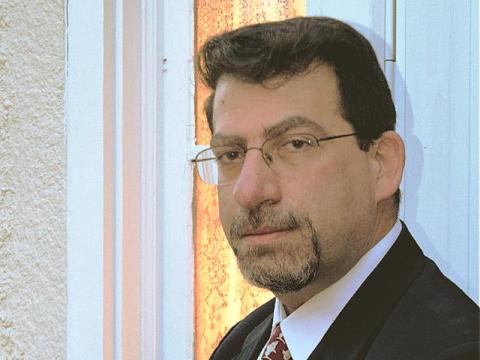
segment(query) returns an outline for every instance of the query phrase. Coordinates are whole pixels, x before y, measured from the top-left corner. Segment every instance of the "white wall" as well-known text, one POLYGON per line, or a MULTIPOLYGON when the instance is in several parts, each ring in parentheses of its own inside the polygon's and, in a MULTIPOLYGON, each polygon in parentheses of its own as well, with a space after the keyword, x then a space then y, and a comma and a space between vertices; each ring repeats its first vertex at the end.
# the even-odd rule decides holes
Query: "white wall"
POLYGON ((443 272, 478 302, 478 67, 478 3, 474 0, 441 1, 433 0, 417 1, 413 0, 308 0, 308 15, 321 15, 337 17, 351 23, 374 43, 378 58, 382 61, 393 50, 396 60, 392 76, 388 75, 395 99, 397 111, 397 130, 405 141, 407 153, 406 167, 402 186, 403 194, 401 216, 427 255, 433 258, 441 268, 443 272), (392 39, 385 24, 393 24, 396 36, 392 39), (387 37, 387 42, 382 44, 381 39, 387 37), (396 12, 388 12, 393 7, 396 12))
POLYGON ((63 101, 64 97, 65 15, 63 1, 36 0, 32 1, 2 0, 0 4, 0 359, 61 359, 65 357, 66 301, 66 195, 65 191, 66 173, 64 118, 63 101))
POLYGON ((404 21, 402 34, 403 50, 398 60, 406 85, 404 114, 405 138, 408 159, 404 184, 404 199, 405 219, 427 254, 436 259, 444 272, 478 302, 478 4, 477 0, 443 1, 420 1, 406 0, 401 2, 404 21))

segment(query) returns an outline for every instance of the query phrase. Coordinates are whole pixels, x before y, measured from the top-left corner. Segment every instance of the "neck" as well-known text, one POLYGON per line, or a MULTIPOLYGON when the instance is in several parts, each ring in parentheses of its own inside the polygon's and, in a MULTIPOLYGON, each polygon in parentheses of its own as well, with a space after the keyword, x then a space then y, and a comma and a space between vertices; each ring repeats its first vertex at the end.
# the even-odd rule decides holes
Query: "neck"
POLYGON ((328 287, 328 286, 321 287, 319 288, 317 284, 310 284, 305 287, 301 290, 297 292, 293 293, 274 294, 280 300, 284 307, 286 314, 288 315, 294 311, 314 296, 328 287))

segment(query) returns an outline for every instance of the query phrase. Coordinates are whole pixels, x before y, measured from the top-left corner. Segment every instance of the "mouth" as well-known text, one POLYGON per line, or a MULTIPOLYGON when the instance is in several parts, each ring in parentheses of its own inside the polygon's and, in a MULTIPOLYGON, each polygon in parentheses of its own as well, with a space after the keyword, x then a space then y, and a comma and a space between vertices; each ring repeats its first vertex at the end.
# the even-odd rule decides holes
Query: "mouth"
POLYGON ((264 227, 266 228, 261 228, 245 232, 242 237, 242 240, 247 242, 252 245, 263 245, 280 240, 283 237, 291 233, 294 229, 282 229, 272 228, 264 227))

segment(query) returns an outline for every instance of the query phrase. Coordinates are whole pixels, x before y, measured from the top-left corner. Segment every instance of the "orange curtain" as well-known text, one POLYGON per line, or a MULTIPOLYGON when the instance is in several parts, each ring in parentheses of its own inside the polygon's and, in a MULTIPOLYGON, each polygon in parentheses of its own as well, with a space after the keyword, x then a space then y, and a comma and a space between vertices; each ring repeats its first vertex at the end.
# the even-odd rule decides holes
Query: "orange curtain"
MULTIPOLYGON (((238 270, 234 256, 224 236, 218 217, 218 205, 215 187, 202 184, 197 177, 195 183, 194 209, 195 239, 195 350, 196 360, 206 360, 227 330, 249 312, 272 297, 269 292, 252 287, 246 284, 238 270)), ((195 31, 196 50, 212 35, 248 24, 269 21, 280 20, 305 14, 305 0, 253 0, 249 1, 239 0, 197 0, 195 5, 196 17, 195 31)), ((208 90, 196 76, 196 138, 198 144, 209 144, 210 134, 203 110, 203 105, 208 94, 208 90)))

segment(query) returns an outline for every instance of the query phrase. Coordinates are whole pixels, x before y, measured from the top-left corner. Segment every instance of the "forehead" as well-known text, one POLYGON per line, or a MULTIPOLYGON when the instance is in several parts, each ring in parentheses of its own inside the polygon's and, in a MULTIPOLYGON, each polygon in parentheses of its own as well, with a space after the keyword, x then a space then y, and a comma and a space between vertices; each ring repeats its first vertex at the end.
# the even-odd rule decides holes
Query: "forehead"
POLYGON ((290 118, 304 118, 316 123, 328 133, 337 129, 351 129, 350 125, 341 117, 339 94, 335 73, 329 66, 321 65, 307 73, 286 79, 278 79, 264 85, 248 83, 229 76, 223 76, 218 82, 213 103, 213 120, 214 134, 231 135, 241 136, 245 138, 259 136, 276 124, 290 118))

